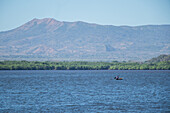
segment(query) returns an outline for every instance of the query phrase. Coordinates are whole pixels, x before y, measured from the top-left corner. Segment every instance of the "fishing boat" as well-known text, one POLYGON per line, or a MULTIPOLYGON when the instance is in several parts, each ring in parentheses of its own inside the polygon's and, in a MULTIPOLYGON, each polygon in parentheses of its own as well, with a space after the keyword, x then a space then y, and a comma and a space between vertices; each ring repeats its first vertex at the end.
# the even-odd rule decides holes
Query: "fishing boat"
POLYGON ((119 80, 123 80, 123 78, 118 78, 114 77, 114 79, 119 80))

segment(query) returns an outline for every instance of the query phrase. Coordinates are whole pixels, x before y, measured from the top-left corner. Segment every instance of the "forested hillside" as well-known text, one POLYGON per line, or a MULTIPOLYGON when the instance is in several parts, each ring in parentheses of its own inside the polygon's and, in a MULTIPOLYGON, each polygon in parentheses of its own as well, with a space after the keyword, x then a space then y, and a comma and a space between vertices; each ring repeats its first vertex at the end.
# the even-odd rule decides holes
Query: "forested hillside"
POLYGON ((170 61, 170 55, 161 55, 155 58, 151 58, 153 59, 146 61, 149 62, 159 62, 166 61, 170 61))

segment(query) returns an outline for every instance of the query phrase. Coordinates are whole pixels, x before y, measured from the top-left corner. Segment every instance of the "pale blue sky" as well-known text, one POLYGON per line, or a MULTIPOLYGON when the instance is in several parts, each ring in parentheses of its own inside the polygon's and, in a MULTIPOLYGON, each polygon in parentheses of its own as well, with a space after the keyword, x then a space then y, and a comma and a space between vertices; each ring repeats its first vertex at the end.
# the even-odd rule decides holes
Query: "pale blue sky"
POLYGON ((43 18, 53 18, 60 21, 82 21, 91 23, 95 23, 105 25, 117 25, 115 26, 126 25, 132 26, 152 24, 154 25, 169 24, 170 24, 170 0, 0 0, 0 31, 3 31, 12 29, 17 27, 33 19, 34 18, 42 19, 43 18))

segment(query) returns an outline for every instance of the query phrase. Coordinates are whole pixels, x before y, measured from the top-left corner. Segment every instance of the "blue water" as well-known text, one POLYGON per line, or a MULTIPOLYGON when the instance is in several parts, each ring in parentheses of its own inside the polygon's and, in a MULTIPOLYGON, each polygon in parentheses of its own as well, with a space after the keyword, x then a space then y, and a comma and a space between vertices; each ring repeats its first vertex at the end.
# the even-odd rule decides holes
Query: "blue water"
POLYGON ((117 71, 113 71, 109 70, 103 71, 99 71, 94 71, 0 71, 0 112, 39 112, 54 112, 61 113, 66 112, 70 113, 91 112, 145 112, 151 113, 164 112, 170 112, 170 71, 117 71), (118 75, 124 79, 122 80, 115 80, 114 76, 118 75))

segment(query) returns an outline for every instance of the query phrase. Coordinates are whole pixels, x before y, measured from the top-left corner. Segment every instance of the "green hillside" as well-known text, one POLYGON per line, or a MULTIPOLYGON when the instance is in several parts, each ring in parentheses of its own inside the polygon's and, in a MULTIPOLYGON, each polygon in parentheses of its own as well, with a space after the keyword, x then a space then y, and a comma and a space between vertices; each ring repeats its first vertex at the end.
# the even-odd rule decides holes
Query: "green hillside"
POLYGON ((149 62, 159 62, 166 61, 164 62, 170 61, 170 55, 161 55, 155 58, 151 58, 153 59, 146 61, 149 62))

